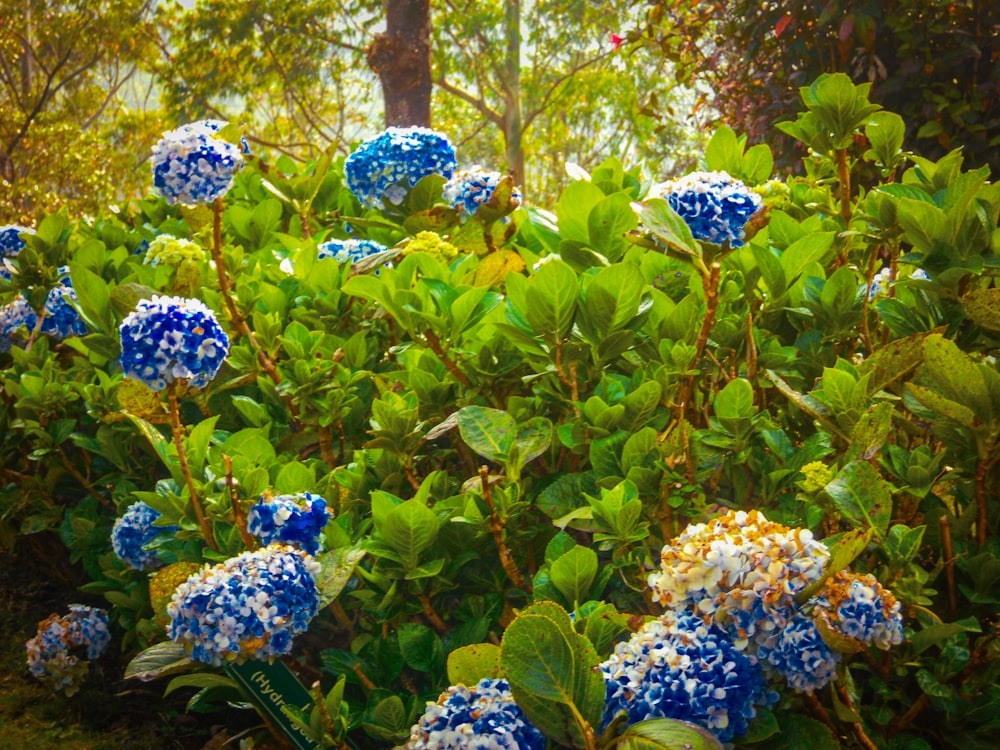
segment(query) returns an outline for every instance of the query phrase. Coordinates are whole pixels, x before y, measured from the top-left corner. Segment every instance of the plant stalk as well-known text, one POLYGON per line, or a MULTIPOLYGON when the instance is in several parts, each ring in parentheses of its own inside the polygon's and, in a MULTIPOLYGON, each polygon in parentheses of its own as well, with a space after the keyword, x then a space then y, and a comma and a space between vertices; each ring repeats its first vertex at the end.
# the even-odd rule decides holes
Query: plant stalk
POLYGON ((496 510, 489 481, 489 470, 486 465, 482 465, 479 470, 483 495, 490 512, 490 528, 497 546, 502 566, 513 584, 524 591, 531 592, 532 588, 518 568, 509 547, 506 542, 504 534, 504 526, 496 510))
POLYGON ((233 511, 234 521, 239 531, 242 540, 247 549, 251 551, 258 547, 257 541, 248 530, 247 518, 238 495, 232 469, 232 458, 224 453, 223 458, 226 474, 226 485, 229 491, 233 511))
POLYGON ((207 545, 214 550, 218 550, 211 522, 206 516, 193 480, 187 460, 183 439, 183 429, 180 419, 179 405, 176 393, 176 381, 168 386, 167 391, 171 428, 181 470, 188 486, 191 503, 198 523, 207 545))

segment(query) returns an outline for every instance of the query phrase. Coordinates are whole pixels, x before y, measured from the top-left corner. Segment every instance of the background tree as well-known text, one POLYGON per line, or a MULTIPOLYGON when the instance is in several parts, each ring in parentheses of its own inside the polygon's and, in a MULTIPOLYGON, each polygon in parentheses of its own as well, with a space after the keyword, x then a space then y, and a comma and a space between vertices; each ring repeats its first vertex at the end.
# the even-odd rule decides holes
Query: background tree
POLYGON ((46 0, 0 0, 0 189, 5 197, 0 202, 0 222, 30 222, 35 215, 67 204, 77 213, 92 213, 110 200, 132 195, 146 176, 137 174, 136 167, 144 159, 159 124, 155 109, 147 109, 150 79, 143 75, 142 61, 150 56, 159 31, 153 21, 153 0, 138 0, 50 2, 46 0))
POLYGON ((857 82, 872 82, 871 99, 902 115, 908 126, 907 141, 915 151, 933 159, 962 143, 969 164, 989 163, 995 172, 1000 165, 1000 4, 986 0, 951 2, 944 0, 790 0, 780 3, 761 3, 750 0, 680 4, 658 0, 649 6, 645 27, 629 37, 640 38, 676 64, 683 80, 703 79, 705 98, 725 122, 756 140, 778 140, 772 123, 793 117, 799 102, 798 89, 812 82, 821 73, 847 72, 857 82))
POLYGON ((382 84, 386 126, 416 126, 431 127, 431 53, 430 0, 384 0, 386 31, 376 36, 369 46, 367 52, 368 64, 379 77, 382 84))

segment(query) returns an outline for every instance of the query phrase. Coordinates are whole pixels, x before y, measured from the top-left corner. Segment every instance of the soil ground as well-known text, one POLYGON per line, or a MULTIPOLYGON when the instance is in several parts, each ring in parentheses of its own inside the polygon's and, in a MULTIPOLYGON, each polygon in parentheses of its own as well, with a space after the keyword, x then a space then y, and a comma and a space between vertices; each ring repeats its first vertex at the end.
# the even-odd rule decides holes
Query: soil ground
MULTIPOLYGON (((102 601, 80 594, 75 587, 86 579, 67 562, 64 548, 54 539, 33 539, 13 552, 0 550, 0 666, 0 750, 193 750, 239 747, 222 724, 232 717, 218 714, 192 716, 183 712, 188 695, 162 699, 164 682, 145 684, 120 679, 126 662, 118 653, 113 642, 108 654, 93 667, 85 687, 70 699, 54 693, 31 676, 26 667, 24 643, 35 635, 38 623, 54 612, 66 612, 70 603, 84 603, 101 607, 102 601)), ((234 712, 242 715, 236 723, 246 724, 245 712, 234 712)))

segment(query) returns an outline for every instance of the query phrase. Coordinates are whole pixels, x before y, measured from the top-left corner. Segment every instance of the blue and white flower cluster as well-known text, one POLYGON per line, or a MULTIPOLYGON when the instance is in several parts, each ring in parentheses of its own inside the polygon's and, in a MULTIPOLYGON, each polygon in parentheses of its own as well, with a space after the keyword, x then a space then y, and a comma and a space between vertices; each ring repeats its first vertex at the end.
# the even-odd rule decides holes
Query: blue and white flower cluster
POLYGON ((89 670, 89 662, 100 657, 109 645, 108 616, 105 610, 73 603, 67 615, 53 614, 39 623, 37 635, 26 643, 27 663, 30 673, 45 683, 53 690, 72 697, 78 691, 89 670))
POLYGON ((272 545, 238 556, 192 575, 177 588, 166 611, 170 619, 169 636, 186 647, 194 660, 218 666, 225 661, 243 662, 249 659, 265 659, 291 652, 294 636, 305 631, 318 610, 319 594, 316 581, 320 571, 319 563, 302 551, 285 545, 272 545))
POLYGON ((75 305, 77 301, 77 294, 67 280, 50 290, 45 301, 43 318, 40 331, 59 339, 86 335, 88 330, 75 305))
POLYGON ((112 546, 116 555, 131 568, 138 570, 150 570, 158 568, 163 564, 156 550, 146 549, 146 545, 159 536, 172 534, 178 530, 178 526, 154 526, 153 522, 162 515, 144 502, 140 501, 129 506, 124 514, 115 521, 111 535, 112 546))
POLYGON ((391 127, 379 135, 365 141, 346 159, 345 168, 347 186, 364 206, 384 207, 384 198, 395 204, 401 203, 409 189, 427 175, 438 174, 449 180, 456 167, 455 151, 447 137, 435 131, 420 127, 403 128, 391 127))
POLYGON ((17 225, 5 225, 0 227, 0 278, 10 281, 12 276, 11 271, 5 264, 4 259, 16 257, 26 244, 20 234, 35 234, 35 230, 17 225))
POLYGON ((142 382, 155 391, 161 390, 174 380, 185 380, 195 387, 204 388, 216 375, 229 352, 229 340, 210 309, 197 299, 153 295, 152 300, 141 300, 134 311, 127 316, 120 327, 122 352, 121 363, 126 375, 142 382))
POLYGON ((711 731, 724 743, 745 733, 749 722, 756 714, 755 705, 770 703, 774 696, 765 690, 764 680, 756 659, 738 651, 726 633, 693 614, 676 615, 668 613, 659 619, 647 623, 626 642, 618 644, 610 658, 600 665, 606 679, 607 699, 603 722, 605 727, 622 711, 627 712, 629 725, 652 717, 688 720, 711 731))
POLYGON ((870 574, 863 575, 840 571, 826 581, 818 596, 808 603, 816 607, 816 615, 825 619, 828 625, 843 635, 884 651, 903 642, 902 608, 900 602, 870 574))
POLYGON ((744 227, 748 220, 763 204, 761 196, 753 192, 741 181, 732 177, 725 171, 713 172, 695 172, 656 186, 650 197, 663 197, 689 226, 695 239, 720 244, 727 243, 733 247, 742 247, 745 238, 744 227))
POLYGON ((180 203, 186 205, 208 204, 225 195, 233 185, 235 173, 242 167, 243 158, 238 147, 213 136, 226 124, 220 121, 209 120, 189 124, 165 133, 153 148, 152 157, 154 186, 169 203, 180 203))
POLYGON ((278 542, 295 546, 312 555, 318 554, 322 548, 321 534, 331 517, 325 498, 308 492, 294 495, 264 496, 248 511, 247 520, 249 533, 266 545, 278 542))
POLYGON ((31 234, 35 234, 35 230, 18 225, 5 225, 0 227, 0 257, 15 257, 26 244, 20 235, 24 233, 31 234))
POLYGON ((793 529, 769 521, 758 510, 729 512, 707 524, 693 524, 661 551, 661 572, 650 574, 649 581, 654 599, 673 611, 695 611, 727 630, 742 650, 750 640, 760 642, 781 628, 793 613, 794 595, 820 578, 829 559, 829 550, 806 529, 793 529))
POLYGON ((499 679, 484 679, 471 688, 460 684, 448 688, 434 704, 430 702, 417 724, 412 727, 409 740, 400 750, 545 750, 546 737, 528 721, 520 707, 514 701, 507 682, 499 679))
POLYGON ((25 338, 37 327, 38 317, 34 310, 23 295, 18 295, 12 302, 0 308, 0 352, 6 352, 23 337, 25 338))
POLYGON ((822 637, 813 618, 796 612, 773 635, 758 647, 757 654, 760 661, 786 679, 788 685, 796 691, 807 692, 818 690, 835 678, 837 665, 841 662, 841 655, 829 647, 822 637))
MULTIPOLYGON (((493 198, 497 188, 505 177, 501 172, 488 171, 477 166, 456 173, 445 186, 442 197, 454 208, 471 216, 476 214, 480 207, 488 203, 493 198)), ((514 186, 507 206, 497 206, 497 208, 513 210, 522 203, 522 192, 514 186)))
POLYGON ((333 258, 337 263, 350 265, 367 257, 387 250, 386 246, 371 240, 363 239, 349 239, 345 240, 331 239, 318 245, 318 259, 333 258))
POLYGON ((661 570, 648 578, 654 599, 667 607, 669 612, 690 614, 725 631, 735 649, 757 659, 763 668, 784 678, 797 691, 818 690, 834 678, 842 656, 824 640, 816 622, 820 621, 832 632, 884 650, 903 641, 901 608, 897 600, 871 576, 839 571, 826 580, 818 594, 799 607, 794 596, 823 577, 831 552, 806 529, 788 527, 768 521, 759 511, 730 511, 709 524, 693 524, 661 550, 661 570))

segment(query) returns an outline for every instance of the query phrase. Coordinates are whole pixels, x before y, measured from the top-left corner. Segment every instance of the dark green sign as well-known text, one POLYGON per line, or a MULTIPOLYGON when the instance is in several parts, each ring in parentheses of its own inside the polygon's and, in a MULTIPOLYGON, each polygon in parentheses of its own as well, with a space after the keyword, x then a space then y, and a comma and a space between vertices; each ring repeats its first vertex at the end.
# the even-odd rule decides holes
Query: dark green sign
POLYGON ((312 697, 290 669, 278 659, 271 663, 260 661, 250 661, 237 665, 227 665, 226 670, 248 693, 265 714, 269 717, 273 724, 281 729, 298 750, 315 750, 319 746, 281 710, 281 706, 286 704, 303 709, 312 701, 312 697))

